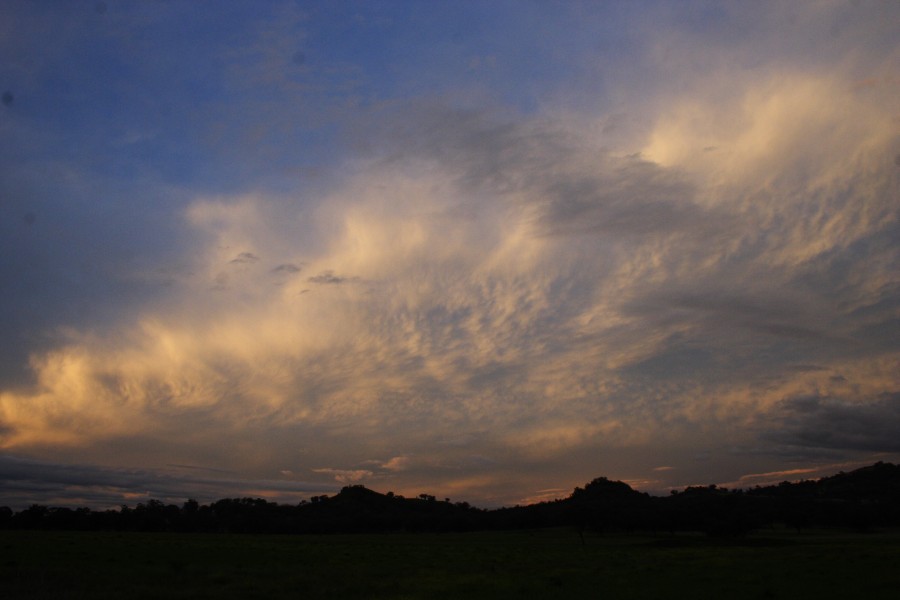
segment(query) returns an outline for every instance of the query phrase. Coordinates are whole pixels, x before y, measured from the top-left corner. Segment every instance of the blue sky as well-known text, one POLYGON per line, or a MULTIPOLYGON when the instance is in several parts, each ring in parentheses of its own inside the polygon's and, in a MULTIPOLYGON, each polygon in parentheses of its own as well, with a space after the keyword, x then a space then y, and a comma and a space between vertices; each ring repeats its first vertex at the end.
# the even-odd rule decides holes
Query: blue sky
POLYGON ((825 474, 900 454, 900 265, 899 8, 891 2, 109 2, 5 2, 0 9, 0 283, 0 461, 1 503, 92 503, 255 495, 291 502, 351 483, 413 495, 424 492, 489 506, 559 497, 597 476, 608 476, 653 493, 700 482, 742 486, 825 474))

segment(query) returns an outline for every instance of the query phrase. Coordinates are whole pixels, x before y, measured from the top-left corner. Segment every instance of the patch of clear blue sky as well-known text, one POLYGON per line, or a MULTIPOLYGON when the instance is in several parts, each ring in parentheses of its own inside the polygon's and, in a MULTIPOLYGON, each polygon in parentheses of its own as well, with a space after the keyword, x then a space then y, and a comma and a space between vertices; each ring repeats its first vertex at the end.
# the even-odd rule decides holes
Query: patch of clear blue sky
POLYGON ((327 167, 346 153, 338 135, 347 122, 384 103, 426 98, 461 104, 493 104, 518 115, 537 112, 545 95, 578 86, 602 100, 602 79, 591 69, 591 63, 630 50, 622 13, 633 12, 630 3, 559 3, 549 8, 545 2, 115 2, 17 3, 21 25, 34 31, 18 39, 30 47, 11 49, 42 56, 29 73, 7 68, 6 84, 15 95, 15 110, 36 130, 49 133, 46 143, 32 148, 36 156, 75 160, 101 177, 128 178, 152 177, 173 184, 225 192, 273 181, 290 170, 327 167))

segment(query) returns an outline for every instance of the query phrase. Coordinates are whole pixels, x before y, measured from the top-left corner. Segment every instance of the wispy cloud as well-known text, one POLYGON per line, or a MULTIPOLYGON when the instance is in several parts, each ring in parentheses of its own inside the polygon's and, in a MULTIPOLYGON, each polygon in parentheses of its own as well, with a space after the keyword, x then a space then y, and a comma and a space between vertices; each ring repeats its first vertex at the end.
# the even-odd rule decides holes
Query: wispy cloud
POLYGON ((352 281, 357 278, 351 278, 335 275, 333 271, 327 270, 307 279, 308 282, 316 284, 336 285, 345 283, 349 281, 352 281))
POLYGON ((372 477, 373 473, 372 471, 361 469, 352 470, 327 468, 318 468, 311 471, 332 476, 333 476, 335 481, 342 483, 349 484, 358 483, 366 480, 372 477))
POLYGON ((190 498, 203 502, 208 502, 227 497, 264 496, 277 501, 295 503, 317 493, 333 493, 334 485, 289 480, 248 480, 235 477, 218 469, 180 465, 170 465, 166 468, 140 469, 64 463, 34 460, 3 453, 0 457, 0 482, 3 492, 0 504, 20 510, 34 503, 55 506, 75 506, 116 507, 126 504, 130 506, 153 499, 179 505, 190 498))
POLYGON ((230 263, 235 264, 250 264, 258 262, 260 258, 251 252, 241 252, 238 256, 230 261, 230 263))

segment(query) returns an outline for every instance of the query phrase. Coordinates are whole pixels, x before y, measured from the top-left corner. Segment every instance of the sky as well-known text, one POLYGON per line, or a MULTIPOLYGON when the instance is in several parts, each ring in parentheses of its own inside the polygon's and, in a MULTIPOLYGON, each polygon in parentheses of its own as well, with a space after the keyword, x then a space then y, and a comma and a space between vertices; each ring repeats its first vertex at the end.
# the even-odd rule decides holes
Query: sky
POLYGON ((489 508, 563 497, 597 476, 611 477, 653 494, 702 483, 739 487, 816 477, 900 457, 900 5, 892 1, 578 1, 314 2, 6 0, 0 11, 0 505, 118 506, 155 498, 173 502, 252 496, 290 504, 354 484, 410 496, 426 493, 489 508))

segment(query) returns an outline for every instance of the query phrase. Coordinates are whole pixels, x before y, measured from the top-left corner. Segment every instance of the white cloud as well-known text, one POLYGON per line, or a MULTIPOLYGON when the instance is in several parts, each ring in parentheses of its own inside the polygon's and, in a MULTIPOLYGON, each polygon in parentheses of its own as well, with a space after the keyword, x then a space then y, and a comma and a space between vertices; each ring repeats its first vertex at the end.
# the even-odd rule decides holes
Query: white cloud
POLYGON ((364 481, 373 476, 373 471, 359 469, 355 470, 324 468, 319 468, 317 469, 312 469, 313 472, 325 474, 333 476, 335 481, 342 483, 356 483, 364 481))
POLYGON ((395 456, 381 465, 381 468, 390 471, 402 471, 409 468, 411 460, 409 456, 395 456))

